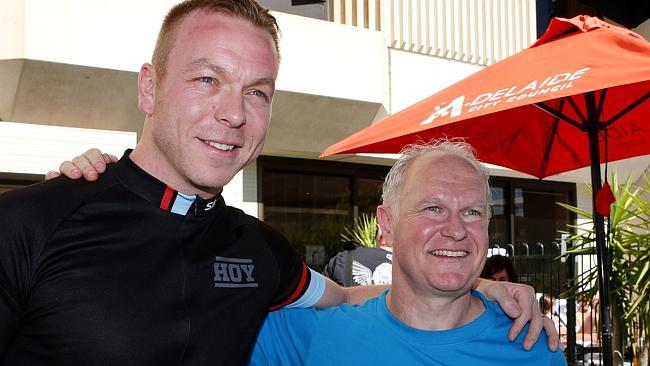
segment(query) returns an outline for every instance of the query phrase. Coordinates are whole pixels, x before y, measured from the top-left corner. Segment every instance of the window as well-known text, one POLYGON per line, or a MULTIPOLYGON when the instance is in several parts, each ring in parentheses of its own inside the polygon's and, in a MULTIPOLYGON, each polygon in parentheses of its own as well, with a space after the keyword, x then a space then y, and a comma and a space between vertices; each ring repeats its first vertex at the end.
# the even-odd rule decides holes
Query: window
POLYGON ((530 245, 538 243, 550 244, 558 239, 559 235, 558 230, 568 230, 568 225, 575 221, 573 214, 559 206, 557 202, 575 205, 576 188, 574 183, 547 182, 523 179, 492 177, 490 183, 493 202, 493 215, 490 225, 490 244, 497 244, 502 247, 508 244, 520 245, 526 243, 530 245))
POLYGON ((327 260, 341 250, 340 234, 344 232, 346 227, 352 227, 355 217, 361 213, 374 214, 376 206, 380 203, 381 185, 389 167, 297 159, 262 157, 257 161, 261 171, 261 184, 262 220, 279 230, 286 236, 296 251, 304 257, 307 264, 318 270, 325 265, 327 260))

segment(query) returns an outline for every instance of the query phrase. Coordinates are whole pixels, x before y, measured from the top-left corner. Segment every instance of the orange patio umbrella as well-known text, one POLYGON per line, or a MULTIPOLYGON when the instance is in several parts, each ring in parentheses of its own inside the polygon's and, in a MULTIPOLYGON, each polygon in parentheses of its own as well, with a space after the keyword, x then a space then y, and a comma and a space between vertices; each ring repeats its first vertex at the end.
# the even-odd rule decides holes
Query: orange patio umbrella
MULTIPOLYGON (((484 162, 503 166, 541 178, 591 165, 592 184, 596 193, 601 187, 599 163, 650 154, 650 43, 635 33, 588 16, 580 16, 570 19, 554 18, 543 36, 529 48, 484 69, 432 96, 406 109, 372 125, 327 148, 321 156, 345 153, 396 153, 408 143, 442 137, 462 137, 476 149, 478 158, 484 162)), ((605 365, 611 365, 611 327, 603 215, 607 215, 609 203, 597 205, 594 194, 594 207, 605 206, 600 212, 594 212, 601 300, 602 338, 605 365)))

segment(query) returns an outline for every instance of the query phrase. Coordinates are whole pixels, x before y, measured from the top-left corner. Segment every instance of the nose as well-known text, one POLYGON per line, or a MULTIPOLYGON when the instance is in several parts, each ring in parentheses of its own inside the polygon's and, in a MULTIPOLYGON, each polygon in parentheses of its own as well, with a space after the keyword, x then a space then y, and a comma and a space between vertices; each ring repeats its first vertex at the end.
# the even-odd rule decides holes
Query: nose
POLYGON ((225 125, 232 128, 238 128, 242 126, 246 123, 244 100, 244 96, 238 91, 232 88, 224 88, 221 92, 214 108, 214 116, 216 120, 225 125))
POLYGON ((466 238, 468 233, 467 232, 464 221, 457 215, 450 215, 446 222, 441 231, 442 235, 451 238, 456 241, 462 240, 466 238))

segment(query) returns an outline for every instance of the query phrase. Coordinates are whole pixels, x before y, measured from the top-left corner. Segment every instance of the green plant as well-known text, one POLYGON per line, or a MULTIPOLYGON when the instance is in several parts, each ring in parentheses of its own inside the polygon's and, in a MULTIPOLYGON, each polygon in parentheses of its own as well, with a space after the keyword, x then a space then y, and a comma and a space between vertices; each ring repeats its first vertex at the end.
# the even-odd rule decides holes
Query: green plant
POLYGON ((361 214, 355 221, 355 224, 353 230, 346 226, 345 233, 340 233, 341 241, 344 242, 353 241, 365 247, 376 247, 375 239, 377 226, 376 216, 372 215, 361 214))
MULTIPOLYGON (((647 201, 650 191, 650 177, 643 175, 641 187, 633 187, 631 177, 620 187, 615 173, 612 179, 612 189, 616 202, 612 204, 609 219, 609 232, 607 236, 610 294, 614 334, 613 340, 624 338, 632 348, 634 356, 645 355, 639 361, 648 365, 648 347, 647 340, 650 323, 650 206, 647 201)), ((577 233, 568 238, 575 245, 566 255, 594 255, 596 251, 595 246, 595 236, 592 213, 561 203, 557 204, 591 221, 572 227, 577 233)), ((572 287, 563 296, 591 300, 596 295, 598 274, 597 268, 593 267, 577 277, 572 287)))

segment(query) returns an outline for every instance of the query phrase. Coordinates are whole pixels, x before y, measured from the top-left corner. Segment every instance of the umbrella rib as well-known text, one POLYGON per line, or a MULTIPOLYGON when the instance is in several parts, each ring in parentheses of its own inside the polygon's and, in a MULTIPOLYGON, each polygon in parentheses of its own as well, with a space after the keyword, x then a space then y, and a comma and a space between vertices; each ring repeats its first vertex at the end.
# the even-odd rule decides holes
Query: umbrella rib
POLYGON ((585 129, 581 123, 576 121, 569 117, 559 111, 557 111, 543 103, 539 102, 541 103, 534 103, 535 106, 547 113, 561 120, 563 120, 577 128, 584 131, 585 129))
POLYGON ((638 99, 622 110, 608 121, 604 122, 604 126, 607 127, 613 123, 621 117, 626 114, 630 111, 649 98, 650 98, 650 92, 647 92, 646 94, 642 96, 638 99))
POLYGON ((586 117, 578 107, 576 103, 573 99, 573 98, 569 96, 565 98, 563 98, 563 100, 567 98, 569 103, 580 119, 582 122, 586 121, 586 117))
MULTIPOLYGON (((548 142, 544 156, 544 161, 547 162, 549 161, 551 149, 555 138, 560 118, 556 116, 555 116, 551 133, 549 137, 549 142, 548 142)), ((560 112, 561 111, 563 107, 566 98, 562 98, 560 101, 558 108, 560 112)))

